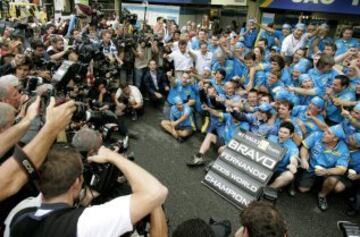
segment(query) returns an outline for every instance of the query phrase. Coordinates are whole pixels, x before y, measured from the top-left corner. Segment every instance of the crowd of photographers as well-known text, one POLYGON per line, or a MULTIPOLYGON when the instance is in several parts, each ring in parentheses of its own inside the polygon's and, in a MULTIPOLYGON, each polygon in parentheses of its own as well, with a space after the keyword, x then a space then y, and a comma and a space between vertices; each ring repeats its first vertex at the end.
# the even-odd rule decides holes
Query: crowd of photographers
MULTIPOLYGON (((220 153, 239 128, 262 136, 286 148, 286 154, 280 162, 270 183, 270 187, 281 190, 288 186, 290 195, 295 195, 295 189, 305 193, 315 186, 318 191, 318 207, 324 211, 328 208, 327 197, 332 192, 349 192, 349 215, 356 215, 360 208, 360 102, 360 42, 352 37, 353 31, 351 27, 344 28, 339 39, 328 36, 329 26, 324 23, 306 25, 300 22, 293 26, 285 24, 278 30, 272 23, 264 27, 251 18, 241 30, 236 27, 221 29, 212 25, 206 15, 199 25, 191 21, 181 28, 176 22, 159 17, 153 26, 139 25, 136 16, 128 15, 118 21, 113 18, 95 15, 90 19, 73 16, 68 20, 41 24, 32 18, 25 22, 1 21, 0 52, 0 148, 1 160, 0 173, 1 221, 6 223, 6 236, 24 236, 31 229, 38 235, 54 235, 53 229, 57 228, 56 236, 119 236, 132 230, 135 223, 138 232, 145 232, 144 223, 150 222, 150 236, 165 236, 167 232, 166 220, 162 207, 167 195, 167 189, 157 179, 131 161, 133 156, 128 150, 128 141, 137 137, 135 132, 128 130, 124 123, 124 115, 135 121, 144 114, 144 105, 163 109, 164 118, 159 125, 181 144, 195 133, 203 134, 204 140, 187 165, 191 167, 209 166, 206 153, 213 145, 220 153), (103 204, 85 207, 90 203, 103 204)), ((268 226, 262 222, 264 217, 255 204, 248 211, 255 219, 244 213, 242 223, 245 228, 238 231, 237 236, 258 236, 253 228, 267 231, 268 226)), ((282 234, 286 233, 286 226, 281 216, 268 205, 259 203, 262 211, 267 210, 274 221, 273 227, 282 234)), ((189 236, 193 228, 202 224, 200 220, 190 220, 175 231, 173 236, 189 236)))

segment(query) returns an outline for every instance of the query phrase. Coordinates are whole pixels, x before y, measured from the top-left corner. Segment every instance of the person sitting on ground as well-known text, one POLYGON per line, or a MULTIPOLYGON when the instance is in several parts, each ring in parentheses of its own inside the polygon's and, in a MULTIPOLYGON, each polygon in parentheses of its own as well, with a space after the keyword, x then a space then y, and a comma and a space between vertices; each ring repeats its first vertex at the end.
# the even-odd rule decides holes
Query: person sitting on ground
POLYGON ((314 132, 304 140, 300 151, 301 165, 304 170, 300 175, 298 182, 299 187, 298 188, 300 192, 309 192, 317 178, 324 182, 318 195, 318 203, 320 210, 324 211, 328 209, 328 206, 326 198, 334 189, 338 181, 339 176, 343 175, 347 170, 349 159, 349 151, 347 146, 344 141, 345 137, 345 134, 341 125, 336 125, 326 129, 325 132, 314 132))
POLYGON ((179 97, 175 97, 174 102, 175 100, 175 105, 172 106, 170 110, 170 119, 168 120, 162 120, 161 123, 162 128, 166 131, 170 133, 173 137, 177 139, 178 142, 183 142, 185 138, 189 137, 192 133, 194 126, 194 124, 192 120, 192 111, 190 107, 190 106, 185 103, 183 103, 182 99, 179 97))
POLYGON ((286 152, 281 161, 277 165, 275 173, 272 178, 273 182, 270 182, 270 187, 277 189, 283 188, 289 184, 293 180, 297 170, 299 151, 297 146, 292 138, 295 129, 293 124, 288 121, 284 121, 280 126, 279 133, 278 131, 278 136, 269 136, 269 140, 277 144, 286 149, 286 152))

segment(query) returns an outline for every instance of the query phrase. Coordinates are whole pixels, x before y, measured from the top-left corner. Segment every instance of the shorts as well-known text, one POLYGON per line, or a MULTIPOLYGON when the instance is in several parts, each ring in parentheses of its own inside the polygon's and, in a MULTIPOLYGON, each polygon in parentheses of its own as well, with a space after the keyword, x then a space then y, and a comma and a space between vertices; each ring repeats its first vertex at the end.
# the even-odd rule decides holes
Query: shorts
POLYGON ((224 133, 224 125, 221 126, 215 125, 212 123, 211 122, 207 130, 208 133, 211 133, 217 136, 222 136, 224 133))
POLYGON ((353 185, 353 181, 351 180, 347 177, 348 173, 344 174, 346 175, 340 176, 339 181, 340 182, 344 185, 346 189, 348 189, 352 187, 353 185))
MULTIPOLYGON (((322 184, 327 177, 319 176, 318 176, 313 172, 311 173, 305 170, 301 170, 297 179, 297 185, 298 187, 307 188, 312 188, 314 185, 316 181, 316 183, 320 183, 322 184)), ((340 176, 330 176, 333 177, 340 179, 340 176)))
POLYGON ((185 131, 183 130, 188 130, 192 131, 192 127, 190 126, 176 126, 175 128, 176 130, 180 130, 185 131))
POLYGON ((225 141, 223 137, 219 136, 217 136, 216 141, 215 147, 218 148, 219 148, 225 145, 225 141))
POLYGON ((282 171, 275 171, 271 177, 268 183, 269 184, 273 183, 282 173, 286 171, 286 170, 282 171))

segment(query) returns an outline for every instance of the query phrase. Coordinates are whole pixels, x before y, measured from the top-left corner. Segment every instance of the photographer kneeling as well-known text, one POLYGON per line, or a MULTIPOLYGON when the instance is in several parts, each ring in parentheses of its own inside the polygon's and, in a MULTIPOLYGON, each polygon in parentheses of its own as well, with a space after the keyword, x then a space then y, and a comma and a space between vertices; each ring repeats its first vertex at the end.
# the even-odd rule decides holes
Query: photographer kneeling
POLYGON ((116 107, 116 114, 117 116, 121 116, 125 114, 130 114, 133 121, 137 120, 139 114, 143 113, 143 98, 141 93, 139 89, 135 86, 129 85, 126 83, 121 83, 119 88, 116 93, 115 99, 116 107))
POLYGON ((167 189, 155 178, 147 172, 132 162, 120 155, 104 147, 100 148, 97 155, 88 158, 90 162, 103 163, 109 162, 117 167, 126 177, 132 188, 133 194, 116 198, 101 205, 84 208, 73 208, 73 207, 79 196, 83 182, 83 167, 80 154, 73 148, 69 145, 63 144, 58 144, 53 146, 44 164, 40 170, 40 189, 43 196, 43 202, 39 208, 28 213, 23 212, 14 217, 11 226, 11 236, 33 236, 40 234, 48 236, 118 236, 132 229, 132 225, 159 206, 165 201, 167 194, 167 189))

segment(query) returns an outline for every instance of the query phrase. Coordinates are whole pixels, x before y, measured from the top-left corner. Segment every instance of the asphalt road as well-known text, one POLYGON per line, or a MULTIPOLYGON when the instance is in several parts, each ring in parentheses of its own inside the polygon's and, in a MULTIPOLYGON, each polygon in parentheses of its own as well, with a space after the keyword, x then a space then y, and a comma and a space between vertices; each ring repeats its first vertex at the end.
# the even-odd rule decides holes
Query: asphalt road
MULTIPOLYGON (((233 234, 239 227, 239 210, 200 183, 205 174, 203 168, 189 169, 184 162, 191 160, 192 156, 198 149, 201 143, 201 136, 197 134, 181 144, 163 131, 160 126, 160 121, 164 118, 160 109, 155 109, 148 105, 145 110, 145 114, 139 118, 137 122, 127 121, 128 127, 140 133, 139 140, 131 140, 130 145, 135 154, 136 162, 157 177, 162 183, 168 187, 169 193, 165 206, 167 215, 169 219, 169 229, 174 230, 177 225, 188 219, 197 217, 207 220, 211 217, 218 220, 227 219, 232 222, 233 234)), ((342 236, 341 232, 337 230, 336 226, 337 220, 346 220, 356 222, 360 224, 360 217, 354 218, 347 217, 344 213, 346 206, 343 198, 338 195, 331 195, 328 200, 329 204, 329 209, 325 212, 321 212, 317 207, 317 196, 315 192, 303 194, 297 193, 295 197, 291 197, 285 192, 280 193, 276 204, 288 222, 289 232, 289 236, 319 236, 342 236)), ((215 150, 211 150, 207 155, 208 159, 214 160, 217 156, 215 150)))

